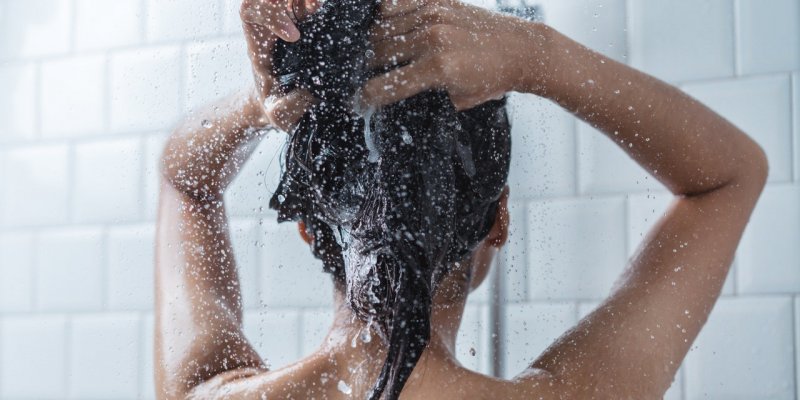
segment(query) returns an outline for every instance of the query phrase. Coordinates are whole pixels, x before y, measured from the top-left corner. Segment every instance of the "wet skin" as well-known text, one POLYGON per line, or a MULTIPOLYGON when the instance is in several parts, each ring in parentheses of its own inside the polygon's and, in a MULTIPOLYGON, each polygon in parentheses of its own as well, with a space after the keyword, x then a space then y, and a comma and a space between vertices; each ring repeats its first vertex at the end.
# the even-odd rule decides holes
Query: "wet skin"
MULTIPOLYGON (((603 132, 675 195, 666 215, 648 233, 607 299, 539 356, 531 353, 532 364, 509 381, 472 373, 459 365, 454 354, 455 338, 470 286, 479 284, 497 250, 505 243, 509 221, 503 206, 492 229, 473 255, 450 275, 434 300, 431 342, 400 397, 404 399, 661 399, 718 297, 742 233, 766 181, 768 166, 763 150, 736 127, 678 89, 587 49, 543 24, 524 21, 449 0, 400 0, 382 5, 382 22, 374 29, 375 65, 412 62, 365 84, 363 102, 381 106, 432 88, 445 88, 458 108, 465 109, 512 90, 546 97, 603 132)), ((335 293, 335 322, 319 350, 303 360, 279 370, 269 370, 241 332, 242 306, 224 206, 224 191, 261 137, 267 133, 252 127, 290 128, 312 100, 305 92, 275 97, 270 73, 270 50, 278 34, 289 41, 298 39, 284 4, 269 0, 246 0, 241 9, 256 85, 190 117, 172 133, 163 155, 163 175, 158 223, 156 282, 156 385, 159 399, 201 398, 258 399, 264 398, 328 399, 351 398, 336 388, 340 379, 349 385, 355 398, 362 398, 374 382, 383 361, 379 339, 351 348, 351 340, 363 328, 335 293), (213 128, 202 128, 203 120, 211 122, 213 128)), ((317 4, 305 3, 310 12, 317 4)))

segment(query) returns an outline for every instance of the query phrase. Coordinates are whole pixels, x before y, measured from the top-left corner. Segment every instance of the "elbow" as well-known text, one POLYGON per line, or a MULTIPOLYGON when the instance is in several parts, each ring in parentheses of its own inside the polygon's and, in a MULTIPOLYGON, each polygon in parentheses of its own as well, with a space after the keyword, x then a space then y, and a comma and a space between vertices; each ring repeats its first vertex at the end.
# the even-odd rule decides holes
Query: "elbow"
POLYGON ((760 193, 763 189, 768 179, 769 171, 769 162, 766 153, 762 147, 751 139, 748 142, 747 149, 743 158, 746 168, 743 174, 743 181, 755 189, 760 193))

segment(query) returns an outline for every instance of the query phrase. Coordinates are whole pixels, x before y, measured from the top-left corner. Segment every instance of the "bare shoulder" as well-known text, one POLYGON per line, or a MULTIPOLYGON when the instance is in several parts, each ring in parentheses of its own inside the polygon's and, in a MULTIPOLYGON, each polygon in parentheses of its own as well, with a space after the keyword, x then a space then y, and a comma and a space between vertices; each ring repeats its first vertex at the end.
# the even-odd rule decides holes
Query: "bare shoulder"
POLYGON ((294 399, 334 399, 329 395, 336 387, 338 381, 333 381, 328 361, 319 354, 313 354, 308 357, 287 366, 274 370, 257 369, 253 368, 232 370, 218 375, 196 387, 188 398, 192 400, 198 399, 231 400, 261 400, 265 398, 294 399))
MULTIPOLYGON (((223 373, 193 389, 190 399, 239 400, 261 400, 265 398, 338 400, 351 398, 352 393, 366 392, 371 382, 360 382, 364 385, 355 384, 359 379, 341 379, 331 364, 331 360, 323 354, 317 353, 290 365, 276 370, 242 369, 223 373)), ((435 399, 440 400, 484 400, 505 399, 509 400, 536 399, 541 400, 560 399, 548 374, 541 371, 531 369, 511 380, 500 379, 459 367, 455 369, 419 371, 419 375, 410 379, 403 390, 401 400, 435 399)))

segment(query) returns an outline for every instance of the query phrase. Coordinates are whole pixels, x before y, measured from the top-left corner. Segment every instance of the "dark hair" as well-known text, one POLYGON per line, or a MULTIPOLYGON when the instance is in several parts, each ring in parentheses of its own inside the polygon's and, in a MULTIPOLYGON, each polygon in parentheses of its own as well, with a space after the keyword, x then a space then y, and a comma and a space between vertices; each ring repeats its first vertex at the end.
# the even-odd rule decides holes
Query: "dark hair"
POLYGON ((387 347, 387 358, 368 399, 397 398, 430 339, 431 302, 437 287, 452 263, 464 259, 488 233, 494 221, 499 197, 507 179, 510 157, 510 128, 505 110, 505 99, 493 100, 461 113, 455 110, 445 90, 429 91, 371 112, 354 112, 352 103, 367 78, 386 70, 370 71, 367 65, 370 49, 367 32, 380 13, 378 0, 327 0, 318 11, 299 24, 301 39, 294 43, 279 42, 274 51, 274 71, 284 92, 302 88, 308 90, 320 101, 306 112, 289 137, 280 183, 269 205, 278 211, 278 222, 302 220, 313 237, 312 250, 339 284, 346 287, 347 302, 358 317, 376 328, 387 347))

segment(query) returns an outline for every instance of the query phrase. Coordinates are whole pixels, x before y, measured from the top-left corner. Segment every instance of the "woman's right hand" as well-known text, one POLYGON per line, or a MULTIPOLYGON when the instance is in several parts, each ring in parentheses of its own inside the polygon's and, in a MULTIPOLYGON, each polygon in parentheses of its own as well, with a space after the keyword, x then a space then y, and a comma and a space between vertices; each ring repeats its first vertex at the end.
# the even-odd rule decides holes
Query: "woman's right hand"
POLYGON ((292 0, 243 0, 240 11, 242 21, 255 81, 254 95, 262 107, 269 124, 287 132, 298 121, 314 98, 307 91, 296 91, 283 95, 276 92, 275 79, 272 72, 272 54, 275 44, 279 38, 289 42, 296 42, 300 37, 300 33, 290 15, 294 15, 300 18, 317 10, 321 4, 316 0, 296 0, 302 3, 298 8, 292 0))

